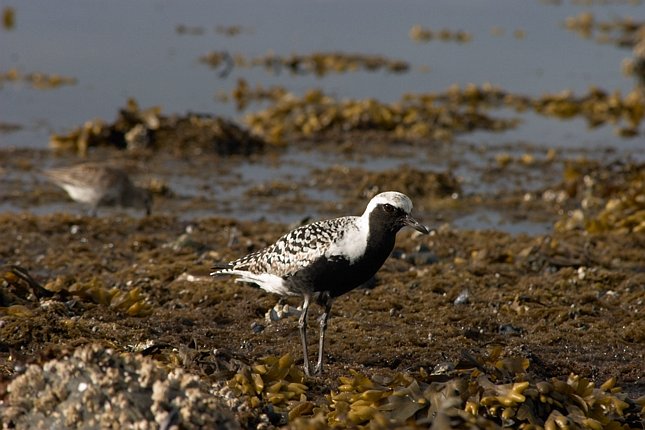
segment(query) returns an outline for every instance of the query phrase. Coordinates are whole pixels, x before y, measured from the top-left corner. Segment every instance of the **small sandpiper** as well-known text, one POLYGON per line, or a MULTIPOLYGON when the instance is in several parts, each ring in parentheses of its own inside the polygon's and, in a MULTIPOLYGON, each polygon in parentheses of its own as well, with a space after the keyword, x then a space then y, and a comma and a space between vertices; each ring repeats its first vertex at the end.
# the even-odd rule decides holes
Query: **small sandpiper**
POLYGON ((397 232, 405 226, 409 226, 424 234, 429 233, 428 229, 411 216, 412 202, 406 195, 393 191, 381 193, 372 198, 361 216, 349 216, 315 222, 295 229, 283 236, 270 246, 229 263, 215 266, 211 275, 233 275, 238 277, 236 281, 254 283, 264 290, 283 296, 303 296, 302 313, 298 321, 304 357, 304 372, 311 376, 307 347, 307 313, 310 304, 313 300, 325 308, 320 318, 320 330, 318 359, 313 374, 322 374, 324 339, 333 299, 354 289, 369 280, 381 267, 393 249, 397 232))
POLYGON ((90 205, 90 214, 96 217, 98 206, 111 206, 132 207, 145 210, 146 215, 150 215, 152 200, 151 193, 147 190, 135 186, 128 176, 126 172, 118 168, 96 163, 85 163, 72 166, 46 170, 44 174, 53 182, 65 190, 73 200, 90 205))

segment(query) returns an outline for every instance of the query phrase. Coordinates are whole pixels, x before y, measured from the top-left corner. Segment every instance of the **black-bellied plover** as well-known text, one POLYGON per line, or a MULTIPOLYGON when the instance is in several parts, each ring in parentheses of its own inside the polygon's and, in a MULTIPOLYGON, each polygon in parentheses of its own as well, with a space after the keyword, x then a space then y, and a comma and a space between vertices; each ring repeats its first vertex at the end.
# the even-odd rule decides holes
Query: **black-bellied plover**
POLYGON ((149 191, 138 187, 133 184, 126 172, 118 168, 96 163, 85 163, 72 166, 46 170, 44 174, 53 182, 65 190, 73 200, 90 205, 90 211, 92 215, 96 215, 99 206, 111 206, 132 207, 145 210, 147 215, 150 215, 152 199, 149 191))
POLYGON ((304 357, 304 371, 311 376, 307 348, 307 313, 311 302, 315 301, 325 308, 320 318, 320 332, 318 358, 313 374, 322 373, 324 338, 333 300, 337 297, 354 289, 370 279, 381 267, 393 249, 397 232, 405 226, 409 226, 424 234, 429 230, 411 217, 412 203, 407 196, 398 192, 391 191, 381 193, 372 198, 362 216, 349 216, 316 222, 298 228, 283 236, 270 246, 224 265, 215 265, 213 275, 236 275, 236 281, 254 283, 264 290, 284 296, 302 296, 304 300, 299 325, 304 357))

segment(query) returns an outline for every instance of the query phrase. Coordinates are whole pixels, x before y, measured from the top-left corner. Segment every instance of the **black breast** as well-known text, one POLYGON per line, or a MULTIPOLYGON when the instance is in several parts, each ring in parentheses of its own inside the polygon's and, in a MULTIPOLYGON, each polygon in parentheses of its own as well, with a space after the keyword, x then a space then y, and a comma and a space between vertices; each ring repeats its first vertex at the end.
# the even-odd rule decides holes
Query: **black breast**
POLYGON ((303 291, 317 292, 328 291, 331 297, 337 297, 350 291, 367 281, 380 269, 394 247, 396 232, 388 228, 371 228, 365 254, 350 264, 349 260, 341 257, 321 257, 312 264, 292 275, 288 280, 296 291, 303 291))

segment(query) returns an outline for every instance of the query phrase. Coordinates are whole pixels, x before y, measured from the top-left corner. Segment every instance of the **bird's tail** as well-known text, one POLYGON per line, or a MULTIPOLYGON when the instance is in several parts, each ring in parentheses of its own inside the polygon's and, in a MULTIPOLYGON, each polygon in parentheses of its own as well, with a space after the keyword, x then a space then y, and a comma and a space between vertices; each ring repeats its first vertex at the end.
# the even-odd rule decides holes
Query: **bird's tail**
POLYGON ((212 268, 214 269, 218 269, 211 272, 211 276, 236 276, 235 281, 255 284, 265 291, 282 295, 294 295, 296 292, 291 291, 281 277, 267 273, 255 273, 244 270, 233 269, 231 265, 224 265, 223 269, 217 265, 212 268))

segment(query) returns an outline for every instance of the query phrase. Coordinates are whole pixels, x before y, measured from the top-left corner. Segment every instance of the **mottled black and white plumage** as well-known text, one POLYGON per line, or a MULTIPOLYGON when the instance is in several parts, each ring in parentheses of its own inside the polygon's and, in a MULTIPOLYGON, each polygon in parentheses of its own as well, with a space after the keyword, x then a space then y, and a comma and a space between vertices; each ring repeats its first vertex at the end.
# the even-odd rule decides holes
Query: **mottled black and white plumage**
POLYGON ((266 291, 284 296, 295 295, 304 297, 303 309, 299 322, 304 358, 305 373, 310 374, 306 338, 306 321, 309 304, 314 300, 325 308, 320 320, 319 356, 314 373, 322 372, 324 335, 333 299, 352 290, 371 278, 383 264, 393 249, 397 232, 403 227, 410 226, 423 233, 428 233, 428 229, 411 217, 412 203, 406 195, 392 191, 379 194, 371 200, 362 216, 350 216, 316 222, 298 228, 283 236, 270 246, 224 265, 214 267, 213 275, 233 275, 238 277, 237 281, 254 283, 266 291))

